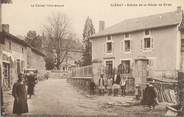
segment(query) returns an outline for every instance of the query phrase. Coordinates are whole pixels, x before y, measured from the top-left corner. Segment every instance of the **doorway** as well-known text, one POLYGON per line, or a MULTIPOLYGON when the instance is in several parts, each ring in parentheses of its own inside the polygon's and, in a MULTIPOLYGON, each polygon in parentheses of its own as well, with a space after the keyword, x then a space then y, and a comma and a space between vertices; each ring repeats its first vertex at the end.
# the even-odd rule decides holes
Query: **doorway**
POLYGON ((10 82, 10 64, 8 63, 3 62, 3 75, 2 73, 3 77, 3 89, 7 90, 11 87, 10 82))

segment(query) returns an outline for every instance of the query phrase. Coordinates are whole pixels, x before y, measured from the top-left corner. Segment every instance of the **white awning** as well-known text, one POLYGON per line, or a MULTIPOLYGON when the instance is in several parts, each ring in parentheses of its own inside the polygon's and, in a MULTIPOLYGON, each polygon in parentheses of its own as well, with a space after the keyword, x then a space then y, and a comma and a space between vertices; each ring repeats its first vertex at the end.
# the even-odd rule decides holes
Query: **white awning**
POLYGON ((6 51, 2 51, 2 53, 11 58, 12 61, 14 62, 15 59, 14 58, 12 54, 12 53, 6 51))

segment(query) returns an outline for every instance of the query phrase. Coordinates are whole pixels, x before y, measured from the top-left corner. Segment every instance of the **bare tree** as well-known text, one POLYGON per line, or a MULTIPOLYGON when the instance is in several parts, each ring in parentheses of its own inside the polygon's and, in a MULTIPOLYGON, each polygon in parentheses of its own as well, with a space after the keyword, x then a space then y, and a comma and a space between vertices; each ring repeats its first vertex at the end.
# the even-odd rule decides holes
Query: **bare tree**
POLYGON ((44 25, 44 31, 47 36, 48 41, 49 39, 48 47, 54 51, 55 51, 56 55, 55 62, 55 66, 59 71, 61 63, 63 62, 68 53, 68 49, 69 47, 65 45, 69 45, 64 41, 67 39, 71 38, 71 36, 70 25, 69 20, 66 15, 61 13, 56 13, 58 14, 54 14, 48 17, 48 21, 46 25, 44 25), (50 46, 52 47, 49 47, 50 46))

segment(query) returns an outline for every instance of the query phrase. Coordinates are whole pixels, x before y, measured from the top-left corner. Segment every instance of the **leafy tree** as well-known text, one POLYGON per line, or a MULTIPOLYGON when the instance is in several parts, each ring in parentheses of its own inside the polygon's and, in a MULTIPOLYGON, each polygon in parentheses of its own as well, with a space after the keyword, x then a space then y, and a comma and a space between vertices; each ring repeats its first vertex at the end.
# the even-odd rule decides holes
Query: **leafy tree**
POLYGON ((53 56, 52 55, 48 56, 48 54, 45 58, 45 64, 46 62, 45 66, 47 70, 51 70, 54 69, 55 65, 54 66, 55 61, 53 56))
POLYGON ((30 45, 33 47, 38 48, 36 49, 41 49, 42 45, 42 38, 44 38, 39 35, 37 35, 36 31, 28 31, 28 33, 27 33, 25 41, 30 45))
POLYGON ((84 49, 82 60, 82 64, 83 66, 90 65, 92 61, 92 45, 89 39, 89 37, 95 33, 95 31, 93 23, 92 24, 92 19, 88 18, 90 17, 88 16, 85 22, 83 33, 83 37, 84 49))

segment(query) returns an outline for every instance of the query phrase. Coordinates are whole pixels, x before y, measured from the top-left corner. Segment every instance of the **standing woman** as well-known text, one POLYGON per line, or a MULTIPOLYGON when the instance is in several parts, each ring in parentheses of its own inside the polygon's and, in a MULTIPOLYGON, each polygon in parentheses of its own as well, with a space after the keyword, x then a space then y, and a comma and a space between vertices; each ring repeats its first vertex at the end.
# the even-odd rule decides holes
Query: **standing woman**
POLYGON ((103 74, 100 75, 99 84, 99 93, 100 95, 104 95, 104 89, 105 89, 104 85, 104 81, 103 74))
POLYGON ((24 80, 24 76, 21 72, 18 76, 18 80, 15 84, 14 82, 12 93, 12 94, 14 98, 13 112, 14 114, 21 115, 23 113, 27 113, 28 111, 27 96, 27 94, 24 80))

